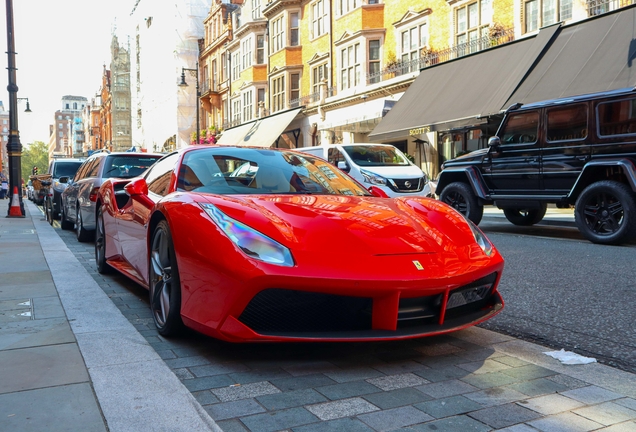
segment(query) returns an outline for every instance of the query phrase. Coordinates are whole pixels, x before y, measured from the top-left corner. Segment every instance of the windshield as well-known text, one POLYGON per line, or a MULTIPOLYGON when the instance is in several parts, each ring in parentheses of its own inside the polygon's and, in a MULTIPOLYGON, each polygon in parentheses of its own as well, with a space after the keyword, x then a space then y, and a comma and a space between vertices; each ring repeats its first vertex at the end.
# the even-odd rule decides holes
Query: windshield
POLYGON ((57 161, 54 167, 53 178, 68 177, 73 177, 79 168, 83 161, 57 161))
POLYGON ((384 146, 354 145, 342 146, 352 161, 359 166, 406 166, 410 164, 405 155, 396 148, 392 146, 384 146))
POLYGON ((190 151, 185 154, 179 170, 177 188, 181 190, 222 194, 317 194, 340 195, 369 195, 368 191, 332 165, 317 157, 292 151, 261 150, 244 148, 211 148, 190 151))
POLYGON ((141 157, 137 156, 120 155, 108 157, 104 167, 102 178, 109 178, 113 177, 124 178, 130 178, 139 176, 143 173, 161 157, 161 155, 145 156, 141 157))

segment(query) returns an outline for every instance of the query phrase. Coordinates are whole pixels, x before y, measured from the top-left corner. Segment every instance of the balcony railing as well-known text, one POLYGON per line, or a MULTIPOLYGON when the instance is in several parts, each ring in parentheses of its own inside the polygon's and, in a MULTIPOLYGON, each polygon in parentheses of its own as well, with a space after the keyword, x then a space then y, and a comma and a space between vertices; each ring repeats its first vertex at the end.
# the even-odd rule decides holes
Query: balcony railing
MULTIPOLYGON (((311 94, 303 96, 299 98, 291 99, 289 103, 291 108, 302 106, 308 106, 317 103, 321 97, 320 92, 316 92, 311 94)), ((325 97, 330 97, 336 94, 336 88, 334 87, 327 88, 327 93, 325 97)))
POLYGON ((623 7, 630 5, 635 4, 636 0, 587 0, 587 7, 589 16, 594 16, 609 12, 617 9, 623 7))
POLYGON ((428 52, 420 57, 412 60, 399 62, 367 77, 367 84, 377 83, 398 76, 418 71, 422 68, 437 64, 461 57, 468 54, 478 52, 491 47, 505 43, 510 42, 514 40, 514 28, 504 30, 500 31, 493 35, 487 35, 477 39, 440 50, 428 52))

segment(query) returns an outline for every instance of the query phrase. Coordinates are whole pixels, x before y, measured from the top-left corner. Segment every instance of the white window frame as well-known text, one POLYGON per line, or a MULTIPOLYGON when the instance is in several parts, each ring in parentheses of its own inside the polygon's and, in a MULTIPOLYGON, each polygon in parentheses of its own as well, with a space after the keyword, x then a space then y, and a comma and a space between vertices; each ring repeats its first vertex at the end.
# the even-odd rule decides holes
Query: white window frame
POLYGON ((252 0, 252 19, 255 20, 261 17, 261 0, 252 0))
POLYGON ((289 46, 300 46, 300 11, 291 11, 289 14, 289 46), (294 27, 294 15, 296 18, 296 22, 294 27), (295 40, 293 39, 295 34, 295 40))
POLYGON ((312 90, 312 94, 319 94, 320 90, 320 84, 323 78, 329 80, 329 69, 328 62, 324 62, 317 65, 312 66, 311 69, 312 90))
POLYGON ((252 48, 253 42, 251 37, 248 37, 241 42, 242 64, 241 62, 242 70, 244 70, 252 66, 252 57, 253 53, 252 48))
POLYGON ((284 22, 284 16, 282 15, 270 21, 270 32, 271 34, 270 41, 273 53, 281 50, 284 48, 285 29, 284 22))
POLYGON ((232 81, 238 80, 240 76, 241 68, 241 63, 240 50, 238 50, 230 55, 232 55, 232 81))
POLYGON ((541 28, 558 22, 571 20, 573 16, 573 0, 528 0, 522 2, 522 28, 524 33, 529 33, 537 31, 541 28), (529 7, 535 5, 533 13, 529 13, 529 7), (528 20, 532 20, 531 15, 535 15, 532 23, 528 20))
MULTIPOLYGON (((454 8, 453 13, 454 21, 455 25, 453 30, 454 42, 456 46, 478 40, 483 37, 488 35, 493 15, 493 0, 478 0, 474 1, 470 0, 454 8), (460 20, 460 12, 462 12, 463 19, 460 20)), ((469 45, 468 49, 457 54, 460 56, 472 52, 479 51, 480 47, 469 45)))
POLYGON ((325 0, 317 0, 310 5, 311 17, 312 38, 314 39, 328 33, 329 29, 328 28, 329 19, 328 21, 328 6, 326 5, 327 1, 325 0))
POLYGON ((271 97, 272 102, 271 107, 272 113, 282 110, 286 108, 286 83, 285 74, 281 74, 276 76, 271 79, 271 97))
POLYGON ((337 6, 338 15, 341 16, 346 14, 352 11, 361 5, 363 0, 337 0, 336 6, 337 6))
POLYGON ((250 90, 244 91, 242 95, 243 118, 243 122, 246 122, 252 120, 254 116, 254 111, 253 96, 254 92, 251 88, 250 90))
POLYGON ((256 54, 255 63, 258 64, 265 64, 265 35, 256 35, 256 54))
POLYGON ((356 41, 343 47, 338 49, 339 67, 339 77, 340 79, 339 86, 341 90, 345 90, 357 87, 362 83, 362 71, 363 57, 362 41, 356 39, 356 41))

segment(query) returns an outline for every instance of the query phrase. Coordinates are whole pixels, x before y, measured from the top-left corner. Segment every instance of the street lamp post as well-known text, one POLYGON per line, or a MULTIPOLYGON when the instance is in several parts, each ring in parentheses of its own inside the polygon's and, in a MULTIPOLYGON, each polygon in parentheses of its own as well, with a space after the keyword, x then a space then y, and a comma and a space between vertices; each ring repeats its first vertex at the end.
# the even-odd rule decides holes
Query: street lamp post
POLYGON ((200 128, 199 109, 200 99, 199 76, 199 64, 197 61, 195 69, 186 68, 182 67, 181 81, 178 86, 184 87, 189 86, 185 80, 185 71, 190 71, 191 75, 195 77, 196 81, 196 144, 200 144, 200 128))
MULTIPOLYGON (((9 205, 7 217, 25 217, 24 205, 22 200, 21 167, 21 159, 22 147, 19 136, 17 108, 18 102, 17 94, 18 88, 16 81, 15 48, 14 35, 13 4, 12 0, 6 0, 7 42, 8 66, 8 84, 7 88, 9 95, 9 138, 6 146, 8 155, 10 182, 10 186, 9 193, 12 194, 16 187, 20 192, 18 193, 20 205, 20 216, 10 215, 11 211, 11 205, 9 205)), ((30 111, 27 98, 27 111, 30 111)))

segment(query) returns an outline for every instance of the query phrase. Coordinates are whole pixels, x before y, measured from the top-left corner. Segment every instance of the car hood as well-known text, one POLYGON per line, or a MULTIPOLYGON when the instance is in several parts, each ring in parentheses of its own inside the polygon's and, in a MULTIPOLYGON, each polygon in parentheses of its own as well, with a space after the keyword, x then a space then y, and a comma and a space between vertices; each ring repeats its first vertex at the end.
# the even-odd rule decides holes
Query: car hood
POLYGON ((274 239, 294 251, 339 255, 344 249, 349 254, 374 256, 383 255, 428 254, 447 251, 449 245, 458 246, 475 245, 474 237, 465 219, 457 212, 441 202, 431 199, 410 197, 388 198, 318 195, 244 195, 240 196, 201 196, 205 201, 213 204, 227 215, 274 239))
POLYGON ((424 174, 422 170, 416 166, 411 165, 407 166, 359 166, 360 169, 379 175, 386 178, 399 179, 407 179, 420 178, 424 176, 424 174))

